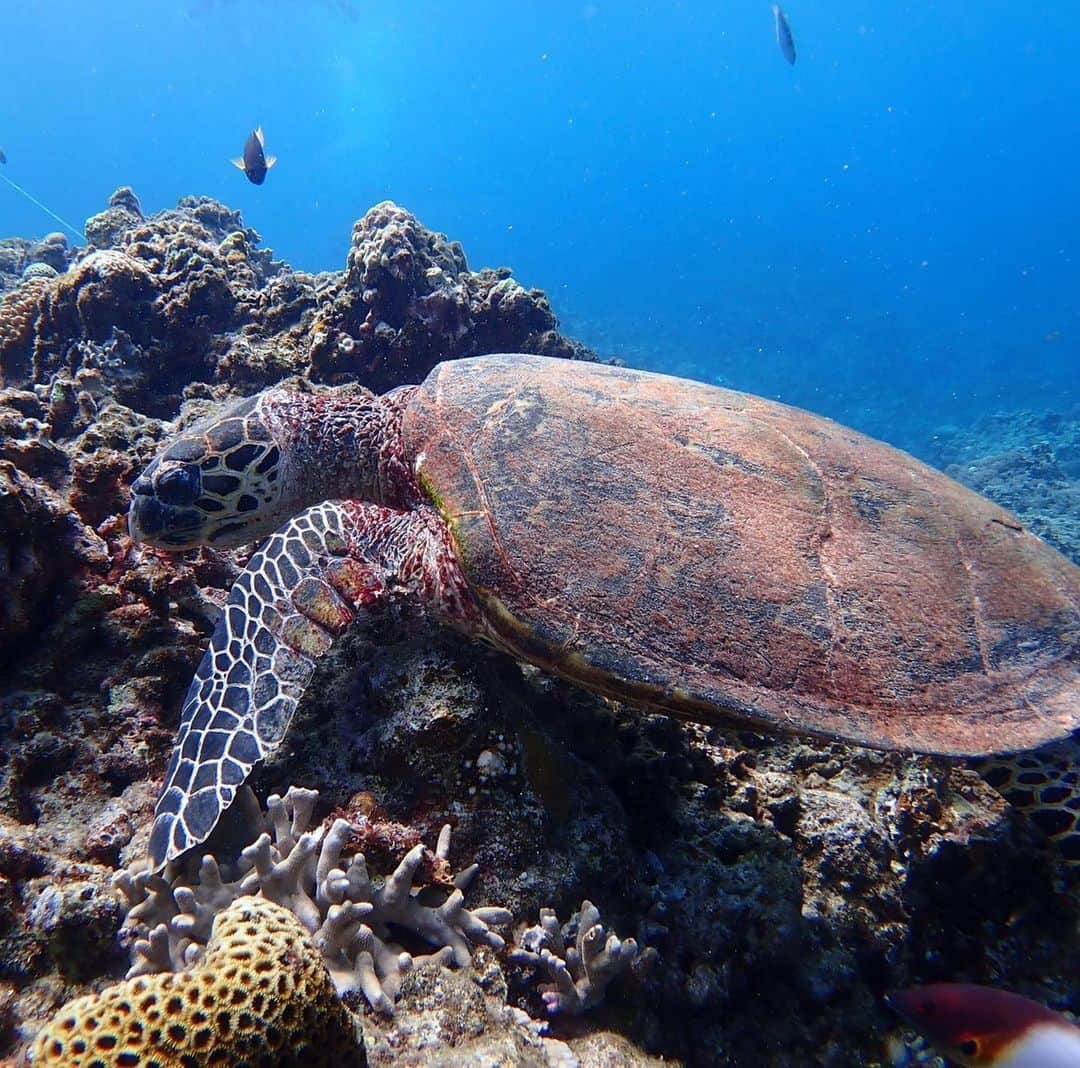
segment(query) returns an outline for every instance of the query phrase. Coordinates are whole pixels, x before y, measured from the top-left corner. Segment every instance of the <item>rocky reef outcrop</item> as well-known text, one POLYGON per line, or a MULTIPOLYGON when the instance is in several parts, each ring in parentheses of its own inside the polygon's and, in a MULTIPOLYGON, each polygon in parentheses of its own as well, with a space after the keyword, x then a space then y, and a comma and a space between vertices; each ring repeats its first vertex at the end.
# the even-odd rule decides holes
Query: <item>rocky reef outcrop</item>
POLYGON ((141 412, 174 415, 184 390, 197 381, 237 391, 254 391, 292 374, 317 382, 358 381, 378 391, 409 381, 420 381, 438 360, 503 350, 594 359, 587 349, 560 335, 550 305, 542 291, 524 289, 505 268, 470 271, 460 245, 426 229, 412 214, 387 201, 374 207, 355 226, 344 272, 312 275, 292 270, 260 245, 259 235, 243 224, 238 214, 205 197, 184 197, 175 209, 146 218, 131 189, 113 195, 107 210, 86 223, 91 246, 71 254, 62 274, 24 277, 0 303, 0 383, 21 388, 97 370, 118 402, 141 412))
MULTIPOLYGON (((455 970, 432 958, 393 976, 393 1014, 354 990, 371 1064, 656 1064, 788 1066, 884 1064, 899 1027, 880 999, 888 987, 945 978, 1004 984, 1064 1008, 1079 1008, 1072 971, 1080 940, 1064 870, 976 774, 949 762, 695 726, 629 711, 443 633, 392 640, 370 661, 346 637, 322 664, 282 749, 251 778, 261 799, 297 782, 317 792, 310 824, 359 826, 365 873, 374 887, 392 884, 403 858, 453 825, 444 860, 454 871, 475 862, 467 906, 509 909, 515 953, 480 938, 455 970), (650 963, 606 984, 608 962, 584 936, 598 925, 581 901, 595 902, 607 931, 633 941, 650 963), (559 993, 572 1004, 571 986, 588 1012, 549 1012, 559 993), (526 933, 545 909, 549 944, 526 933), (554 932, 555 917, 576 913, 575 923, 554 932), (569 962, 564 976, 542 949, 569 962)), ((168 555, 131 544, 124 523, 129 484, 165 436, 223 399, 293 376, 385 388, 421 378, 436 360, 502 349, 594 358, 560 333, 547 299, 501 270, 470 271, 462 249, 392 204, 378 205, 357 223, 343 271, 310 276, 274 259, 236 213, 206 198, 185 198, 175 209, 147 216, 131 192, 122 190, 85 228, 93 247, 31 252, 48 242, 0 242, 0 677, 0 1057, 18 1055, 62 1004, 120 981, 130 965, 132 925, 112 881, 142 855, 184 692, 247 550, 168 555)), ((960 474, 1077 553, 1068 529, 1078 475, 1057 443, 1050 467, 1026 446, 956 445, 944 461, 967 466, 960 474)), ((406 923, 372 933, 415 959, 432 952, 406 923)), ((159 937, 147 955, 188 951, 159 937)), ((408 892, 432 893, 419 878, 408 892)))
POLYGON ((373 207, 355 226, 344 276, 329 288, 311 327, 308 372, 318 381, 360 380, 379 392, 405 381, 421 381, 438 361, 480 353, 514 351, 579 358, 589 357, 584 347, 558 334, 552 308, 541 291, 524 289, 506 268, 469 271, 462 246, 424 229, 412 215, 388 201, 373 207))

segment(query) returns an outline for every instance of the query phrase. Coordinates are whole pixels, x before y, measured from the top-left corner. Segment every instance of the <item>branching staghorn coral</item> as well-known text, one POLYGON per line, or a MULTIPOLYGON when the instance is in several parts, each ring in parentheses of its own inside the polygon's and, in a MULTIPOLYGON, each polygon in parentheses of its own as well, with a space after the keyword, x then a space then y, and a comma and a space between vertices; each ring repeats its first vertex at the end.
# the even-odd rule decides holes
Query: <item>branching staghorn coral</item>
MULTIPOLYGON (((115 882, 130 906, 125 926, 136 934, 129 977, 190 968, 202 957, 215 917, 239 896, 257 895, 286 908, 300 920, 326 963, 340 995, 358 989, 375 1010, 391 1015, 403 974, 416 964, 431 959, 462 967, 471 961, 471 944, 484 944, 501 951, 505 942, 490 926, 510 923, 510 911, 499 908, 465 909, 463 893, 477 870, 475 864, 454 876, 446 899, 436 907, 420 903, 412 885, 426 853, 424 845, 415 846, 383 881, 374 880, 361 853, 347 859, 342 855, 357 827, 341 818, 330 826, 309 830, 317 792, 293 787, 283 796, 269 797, 264 817, 249 791, 242 803, 257 829, 269 826, 241 852, 237 862, 223 867, 212 854, 203 855, 195 879, 187 879, 171 865, 163 875, 120 873, 115 882), (437 948, 431 955, 414 958, 391 939, 390 923, 411 931, 437 948)), ((450 826, 444 826, 435 851, 436 863, 445 868, 450 846, 450 826)))
POLYGON ((609 933, 600 921, 599 909, 586 899, 565 927, 561 927, 553 908, 541 908, 539 924, 526 929, 520 936, 518 947, 509 953, 510 960, 546 971, 554 984, 540 991, 548 1013, 580 1014, 600 1003, 611 980, 633 968, 637 970, 647 967, 657 958, 656 949, 640 950, 634 938, 620 940, 613 931, 609 933), (576 935, 569 946, 567 940, 576 926, 576 935))

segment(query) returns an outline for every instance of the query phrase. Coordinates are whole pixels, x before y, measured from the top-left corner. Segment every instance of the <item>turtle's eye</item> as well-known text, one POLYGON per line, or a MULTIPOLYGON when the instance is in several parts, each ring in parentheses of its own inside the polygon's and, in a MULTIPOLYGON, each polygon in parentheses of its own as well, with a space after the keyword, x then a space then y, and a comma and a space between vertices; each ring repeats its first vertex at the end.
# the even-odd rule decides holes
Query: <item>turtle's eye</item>
POLYGON ((970 1057, 978 1054, 980 1047, 979 1042, 974 1039, 969 1039, 961 1042, 958 1048, 963 1055, 970 1057))
POLYGON ((156 484, 157 495, 161 502, 168 505, 180 507, 191 505, 200 494, 200 481, 198 469, 192 465, 185 464, 165 471, 158 478, 156 484))

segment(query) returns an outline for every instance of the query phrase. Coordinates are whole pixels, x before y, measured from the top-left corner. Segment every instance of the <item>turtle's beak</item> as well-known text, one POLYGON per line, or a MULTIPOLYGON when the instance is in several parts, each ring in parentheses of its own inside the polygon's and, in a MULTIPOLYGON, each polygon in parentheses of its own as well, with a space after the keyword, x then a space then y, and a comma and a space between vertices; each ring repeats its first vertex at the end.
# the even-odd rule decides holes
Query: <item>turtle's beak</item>
POLYGON ((154 535, 160 533, 164 525, 164 519, 161 506, 154 495, 152 482, 143 474, 132 485, 132 497, 128 517, 128 525, 130 536, 137 542, 152 541, 154 535))
POLYGON ((202 535, 206 517, 201 510, 193 505, 199 491, 198 471, 184 466, 160 466, 155 462, 132 484, 132 497, 129 509, 128 523, 130 535, 135 541, 172 549, 190 548, 202 543, 202 535))

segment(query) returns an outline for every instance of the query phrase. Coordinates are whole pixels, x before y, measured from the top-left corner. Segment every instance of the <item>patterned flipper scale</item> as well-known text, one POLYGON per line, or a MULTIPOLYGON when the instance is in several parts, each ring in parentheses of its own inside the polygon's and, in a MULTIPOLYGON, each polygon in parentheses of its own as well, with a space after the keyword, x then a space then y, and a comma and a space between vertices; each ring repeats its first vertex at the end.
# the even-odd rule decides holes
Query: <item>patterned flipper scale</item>
POLYGON ((1046 835, 1069 865, 1080 870, 1080 735, 1074 735, 1064 740, 1032 751, 1005 756, 997 756, 974 762, 974 766, 988 783, 996 789, 1046 835))
POLYGON ((416 513, 405 513, 351 501, 328 501, 300 513, 272 535, 237 580, 184 701, 178 735, 156 811, 148 850, 154 871, 206 839, 256 763, 270 755, 280 743, 313 672, 316 661, 359 613, 369 612, 388 597, 388 584, 422 545, 425 532, 416 513))

